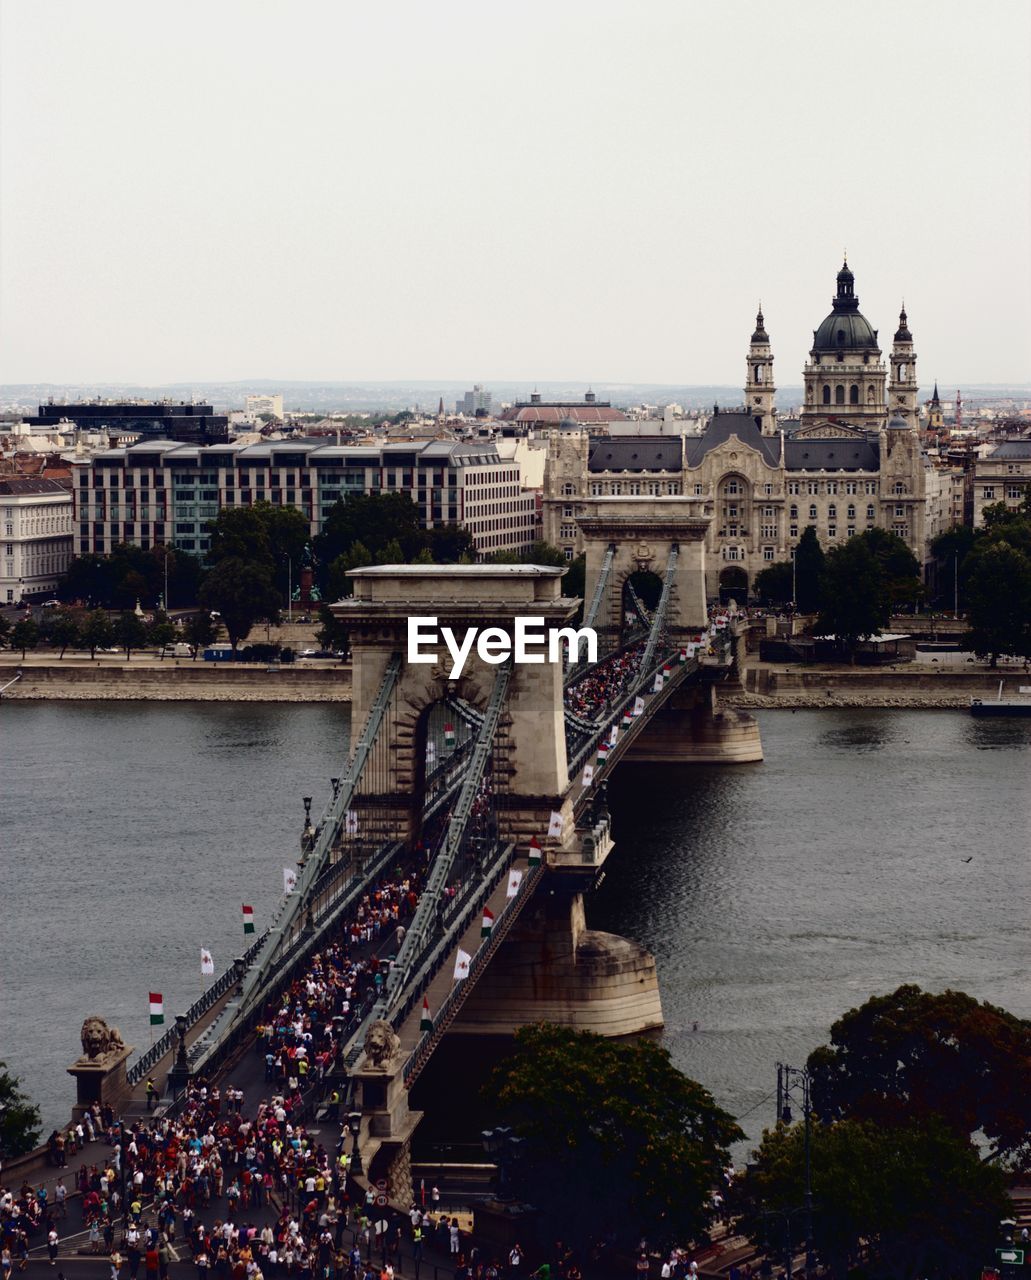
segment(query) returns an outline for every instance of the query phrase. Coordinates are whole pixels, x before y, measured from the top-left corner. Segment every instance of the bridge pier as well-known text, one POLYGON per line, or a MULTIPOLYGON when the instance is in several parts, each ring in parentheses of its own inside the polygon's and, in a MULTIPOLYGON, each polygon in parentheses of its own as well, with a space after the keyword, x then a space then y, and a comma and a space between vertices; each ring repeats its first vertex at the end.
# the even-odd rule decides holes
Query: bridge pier
POLYGON ((684 686, 656 713, 646 730, 632 745, 624 758, 628 761, 644 763, 727 764, 762 762, 763 753, 758 721, 749 713, 719 706, 715 684, 684 686))
POLYGON ((644 947, 634 941, 586 927, 583 894, 572 888, 561 871, 552 870, 468 998, 453 1026, 455 1034, 510 1036, 523 1025, 544 1021, 614 1038, 661 1029, 663 1021, 655 959, 644 947))

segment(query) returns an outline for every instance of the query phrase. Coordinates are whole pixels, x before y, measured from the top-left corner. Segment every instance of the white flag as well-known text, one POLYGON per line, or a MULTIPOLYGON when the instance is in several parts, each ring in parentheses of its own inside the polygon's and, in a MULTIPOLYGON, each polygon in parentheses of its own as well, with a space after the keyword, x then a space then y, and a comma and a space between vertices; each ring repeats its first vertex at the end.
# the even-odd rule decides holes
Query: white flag
POLYGON ((200 956, 201 962, 201 971, 202 975, 214 975, 214 962, 211 952, 205 948, 201 948, 200 956))
POLYGON ((582 781, 582 786, 586 788, 590 786, 593 780, 594 766, 590 764, 587 764, 584 769, 582 781))
POLYGON ((518 892, 523 876, 523 872, 519 870, 512 870, 509 875, 506 896, 509 899, 515 897, 518 892))
POLYGON ((641 695, 635 698, 633 713, 635 717, 644 713, 644 699, 641 695))
POLYGON ((436 749, 434 742, 428 740, 426 747, 426 763, 431 764, 435 763, 436 749))
POLYGON ((468 978, 471 959, 471 955, 463 950, 458 948, 454 970, 454 980, 460 980, 468 978))
POLYGON ((297 883, 297 871, 288 867, 283 867, 283 890, 284 894, 290 894, 295 890, 297 883))
POLYGON ((560 838, 563 833, 563 823, 562 814, 557 811, 552 811, 550 817, 548 835, 551 838, 560 838))
POLYGON ((355 835, 358 831, 358 813, 352 809, 345 812, 345 821, 344 823, 345 833, 349 835, 355 835))
POLYGON ((653 692, 657 692, 661 690, 664 682, 662 672, 660 671, 655 674, 653 685, 653 692))
POLYGON ((614 746, 617 743, 619 734, 619 728, 618 724, 614 724, 611 728, 609 738, 609 743, 614 746))

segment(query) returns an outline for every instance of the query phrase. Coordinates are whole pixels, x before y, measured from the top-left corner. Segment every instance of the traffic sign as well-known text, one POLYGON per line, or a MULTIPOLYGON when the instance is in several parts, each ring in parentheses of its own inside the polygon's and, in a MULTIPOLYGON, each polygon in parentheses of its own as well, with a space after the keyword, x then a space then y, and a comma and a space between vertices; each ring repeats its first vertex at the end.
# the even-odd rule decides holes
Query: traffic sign
POLYGON ((997 1259, 1002 1263, 1019 1265, 1023 1265, 1025 1260, 1025 1251, 1020 1248, 996 1248, 997 1259))
POLYGON ((387 1183, 386 1179, 378 1179, 375 1184, 379 1191, 384 1192, 387 1190, 387 1183))
POLYGON ((377 1207, 383 1208, 387 1206, 388 1202, 388 1198, 386 1194, 381 1191, 376 1197, 375 1203, 377 1207))

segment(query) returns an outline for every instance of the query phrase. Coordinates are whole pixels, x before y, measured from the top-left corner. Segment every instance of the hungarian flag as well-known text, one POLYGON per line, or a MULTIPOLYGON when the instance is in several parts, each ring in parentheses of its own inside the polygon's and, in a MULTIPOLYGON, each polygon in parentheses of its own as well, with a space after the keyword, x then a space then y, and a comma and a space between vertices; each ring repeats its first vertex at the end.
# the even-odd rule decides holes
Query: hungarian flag
POLYGON ((663 686, 663 677, 661 672, 656 672, 654 677, 653 686, 653 692, 659 692, 663 686))
POLYGON ((550 838, 560 838, 563 833, 563 820, 561 812, 557 811, 552 811, 550 817, 548 834, 550 838))
POLYGON ((610 730, 609 741, 609 745, 612 746, 616 745, 619 735, 619 724, 613 724, 610 730))
POLYGON ((663 683, 667 682, 671 676, 671 667, 667 664, 663 667, 662 671, 663 683))
POLYGON ((634 717, 642 715, 643 714, 645 705, 643 696, 636 696, 633 712, 634 717))
POLYGON ((540 844, 536 836, 532 836, 529 842, 528 851, 528 861, 529 865, 540 865, 542 857, 542 853, 540 844))
POLYGON ((495 917, 488 907, 484 907, 483 912, 481 928, 481 938, 485 938, 489 937, 493 929, 495 917))
POLYGON ((201 962, 201 971, 202 975, 214 975, 214 963, 212 954, 207 948, 201 948, 200 956, 201 962))
POLYGON ((471 958, 470 954, 459 948, 456 957, 453 977, 455 981, 468 978, 471 962, 471 958))
POLYGON ((433 1031, 433 1023, 430 1011, 428 997, 425 995, 422 1004, 422 1010, 419 1027, 421 1032, 433 1031))
POLYGON ((508 899, 514 898, 518 893, 523 876, 523 872, 519 870, 512 870, 509 875, 506 893, 508 899))
POLYGON ((149 997, 150 1021, 150 1026, 163 1025, 164 1021, 164 1014, 163 997, 161 993, 156 993, 150 992, 149 997))
POLYGON ((592 784, 594 771, 594 766, 589 764, 585 766, 582 779, 582 785, 584 788, 588 787, 592 784))
POLYGON ((679 653, 679 657, 678 659, 680 664, 686 664, 688 657, 688 653, 686 648, 680 648, 679 653))
POLYGON ((245 934, 253 934, 255 931, 254 916, 254 910, 252 906, 244 904, 242 907, 243 923, 243 930, 245 934))
POLYGON ((603 741, 598 744, 596 763, 599 768, 605 764, 609 748, 608 744, 603 741))
POLYGON ((633 714, 629 706, 625 711, 623 717, 622 724, 624 728, 628 727, 633 721, 633 714))
POLYGON ((444 742, 446 747, 451 748, 455 747, 456 737, 455 730, 453 724, 449 723, 444 725, 444 742))

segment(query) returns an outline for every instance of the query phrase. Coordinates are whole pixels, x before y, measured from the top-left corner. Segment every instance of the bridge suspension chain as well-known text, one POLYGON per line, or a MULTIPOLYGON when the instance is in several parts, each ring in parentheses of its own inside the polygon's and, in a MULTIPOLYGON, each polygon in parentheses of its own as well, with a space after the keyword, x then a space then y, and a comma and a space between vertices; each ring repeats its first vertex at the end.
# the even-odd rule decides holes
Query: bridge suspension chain
POLYGON ((283 909, 273 926, 255 964, 248 970, 233 1022, 243 1019, 253 1006, 270 974, 275 967, 295 921, 308 904, 312 887, 325 868, 376 742, 401 669, 402 657, 401 652, 393 652, 390 657, 380 686, 346 772, 324 816, 310 851, 305 859, 295 891, 285 899, 283 909))
POLYGON ((462 845, 482 777, 491 754, 512 670, 510 659, 497 672, 492 693, 476 738, 463 784, 439 851, 433 863, 420 901, 383 989, 383 994, 372 1014, 372 1019, 385 1017, 404 989, 409 979, 412 968, 431 939, 438 920, 439 905, 456 857, 462 845))
POLYGON ((643 673, 647 673, 655 656, 661 632, 663 631, 675 574, 679 551, 679 545, 674 543, 670 550, 661 594, 652 621, 649 636, 639 669, 643 673))

